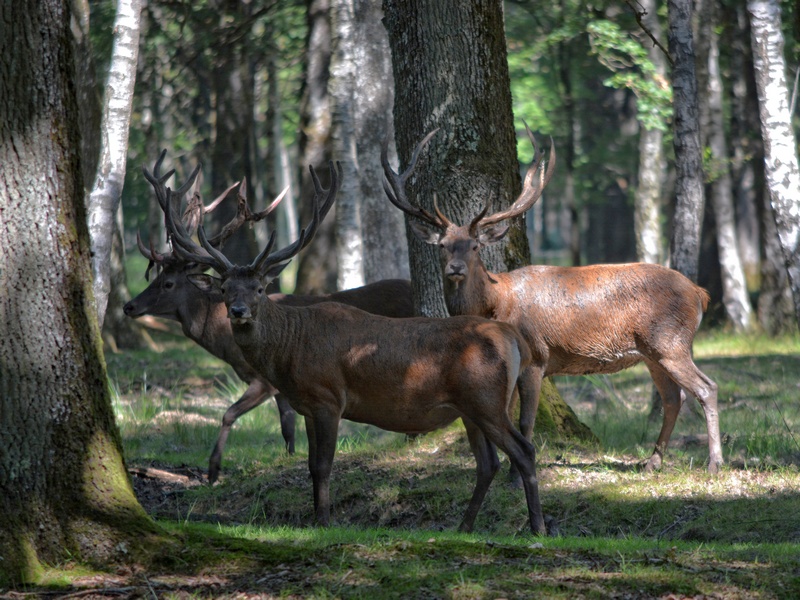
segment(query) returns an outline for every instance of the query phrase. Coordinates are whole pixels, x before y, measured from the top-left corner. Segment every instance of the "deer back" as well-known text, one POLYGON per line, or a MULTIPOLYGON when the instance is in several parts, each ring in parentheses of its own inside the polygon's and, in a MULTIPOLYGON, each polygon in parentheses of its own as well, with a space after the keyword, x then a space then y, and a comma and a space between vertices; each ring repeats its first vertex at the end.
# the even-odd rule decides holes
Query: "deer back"
POLYGON ((707 292, 676 271, 658 265, 637 263, 568 267, 538 266, 524 267, 505 274, 493 274, 507 292, 495 306, 495 317, 517 325, 525 338, 536 348, 546 348, 548 355, 548 374, 574 374, 592 372, 613 372, 640 362, 644 356, 655 358, 671 353, 671 349, 680 348, 690 351, 694 336, 708 302, 707 292))

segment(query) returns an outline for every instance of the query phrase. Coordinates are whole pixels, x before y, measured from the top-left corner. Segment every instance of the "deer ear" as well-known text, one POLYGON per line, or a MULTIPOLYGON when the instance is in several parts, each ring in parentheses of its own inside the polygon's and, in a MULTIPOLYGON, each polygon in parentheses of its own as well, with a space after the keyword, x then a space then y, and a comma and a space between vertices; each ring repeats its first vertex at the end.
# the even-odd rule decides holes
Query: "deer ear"
POLYGON ((262 279, 271 280, 277 277, 288 265, 291 261, 270 266, 262 275, 262 279))
POLYGON ((415 221, 411 221, 410 224, 412 230, 417 237, 422 241, 428 244, 437 245, 439 242, 441 235, 441 231, 422 224, 415 221))
POLYGON ((486 246, 494 244, 502 240, 508 232, 510 228, 510 225, 504 226, 499 226, 495 225, 482 229, 478 237, 478 240, 481 245, 486 246))
POLYGON ((222 279, 203 273, 195 273, 187 275, 188 280, 197 288, 210 296, 212 300, 222 301, 223 298, 221 288, 222 279))

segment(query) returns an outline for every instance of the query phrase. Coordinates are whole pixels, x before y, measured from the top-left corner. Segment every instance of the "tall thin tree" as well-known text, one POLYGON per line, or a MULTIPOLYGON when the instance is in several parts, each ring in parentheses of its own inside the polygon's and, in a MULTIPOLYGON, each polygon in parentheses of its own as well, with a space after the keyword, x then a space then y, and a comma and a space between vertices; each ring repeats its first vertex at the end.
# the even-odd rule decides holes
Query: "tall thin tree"
POLYGON ((115 35, 103 110, 100 160, 88 204, 89 228, 92 240, 94 285, 94 293, 99 324, 102 328, 111 285, 111 256, 116 217, 125 177, 129 128, 139 46, 142 0, 118 0, 114 27, 115 35))
POLYGON ((796 142, 791 123, 783 53, 784 41, 781 26, 781 9, 777 0, 751 1, 747 4, 751 22, 751 33, 762 130, 765 146, 765 171, 777 228, 794 300, 796 320, 800 326, 800 173, 796 151, 796 142))
POLYGON ((674 119, 674 144, 676 173, 675 190, 676 200, 670 249, 671 266, 696 282, 697 277, 704 202, 702 158, 694 45, 692 30, 692 0, 668 0, 668 35, 669 51, 673 66, 672 74, 674 119))

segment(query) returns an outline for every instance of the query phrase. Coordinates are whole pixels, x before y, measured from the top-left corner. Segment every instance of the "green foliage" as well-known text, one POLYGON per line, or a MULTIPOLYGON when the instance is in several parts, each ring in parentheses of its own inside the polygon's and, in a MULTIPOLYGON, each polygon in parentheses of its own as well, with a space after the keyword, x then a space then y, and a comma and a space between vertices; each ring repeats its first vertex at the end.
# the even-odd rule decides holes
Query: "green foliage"
POLYGON ((587 29, 592 51, 601 63, 614 73, 611 77, 604 80, 604 84, 617 89, 629 89, 634 92, 637 98, 637 117, 645 128, 668 132, 672 113, 672 89, 668 81, 658 74, 644 47, 627 33, 622 30, 618 24, 608 20, 596 20, 588 24, 587 29))
MULTIPOLYGON (((145 229, 152 190, 141 175, 142 165, 151 167, 160 149, 168 148, 168 158, 181 174, 187 174, 196 163, 209 163, 216 139, 215 122, 229 118, 217 104, 214 79, 224 75, 215 70, 223 59, 222 49, 235 56, 245 79, 250 78, 253 88, 238 91, 241 98, 252 97, 253 129, 240 134, 252 136, 252 157, 259 170, 266 160, 266 148, 273 133, 265 127, 265 115, 269 109, 281 111, 284 140, 290 145, 296 142, 300 120, 298 99, 301 95, 302 61, 305 39, 305 4, 297 0, 275 3, 168 2, 158 0, 146 3, 142 26, 139 60, 130 131, 127 169, 122 201, 125 209, 126 228, 129 232, 145 229), (266 63, 275 60, 281 106, 269 106, 266 89, 268 82, 266 63)), ((100 62, 110 47, 110 30, 93 27, 97 57, 100 62)), ((113 2, 99 0, 92 5, 102 23, 113 17, 113 2)), ((267 175, 258 173, 250 179, 251 197, 258 195, 253 189, 266 187, 267 175)), ((248 173, 231 172, 228 176, 232 182, 248 173)))

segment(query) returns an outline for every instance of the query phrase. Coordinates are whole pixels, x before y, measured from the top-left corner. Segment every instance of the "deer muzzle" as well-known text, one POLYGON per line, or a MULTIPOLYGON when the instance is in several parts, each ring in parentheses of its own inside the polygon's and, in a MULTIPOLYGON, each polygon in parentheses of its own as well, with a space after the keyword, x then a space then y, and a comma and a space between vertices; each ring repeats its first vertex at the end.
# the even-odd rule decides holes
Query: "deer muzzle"
POLYGON ((466 275, 466 264, 464 261, 456 260, 451 260, 447 265, 445 269, 445 276, 453 282, 460 282, 464 280, 466 275))
POLYGON ((252 318, 252 314, 250 310, 246 305, 238 304, 232 304, 228 310, 228 317, 235 323, 244 323, 252 318))

